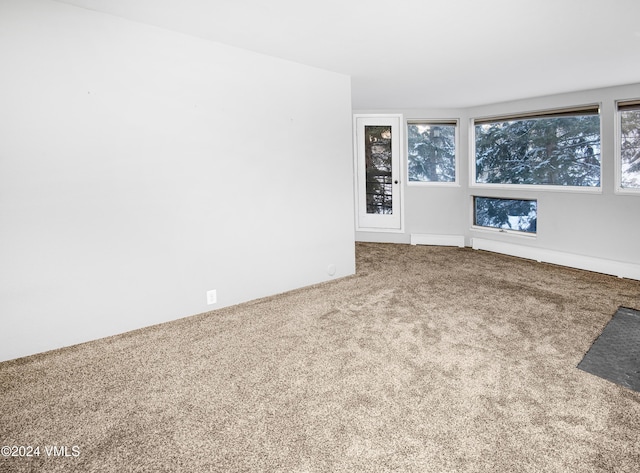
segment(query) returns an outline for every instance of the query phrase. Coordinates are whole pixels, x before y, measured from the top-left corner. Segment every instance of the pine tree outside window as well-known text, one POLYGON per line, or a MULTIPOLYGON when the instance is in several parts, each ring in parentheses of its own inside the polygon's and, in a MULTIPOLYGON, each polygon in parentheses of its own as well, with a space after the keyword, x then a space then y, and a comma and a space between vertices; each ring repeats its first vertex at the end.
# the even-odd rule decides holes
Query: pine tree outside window
POLYGON ((456 146, 457 122, 453 120, 445 121, 412 120, 407 123, 407 166, 408 184, 415 184, 420 183, 427 184, 457 184, 456 146))
POLYGON ((592 106, 474 120, 475 142, 474 183, 482 185, 550 186, 554 188, 600 188, 601 174, 601 160, 600 125, 599 106, 592 106))
POLYGON ((476 226, 497 229, 501 231, 513 231, 531 235, 535 235, 537 231, 537 200, 482 197, 474 196, 474 225, 476 226))
POLYGON ((617 163, 618 167, 617 177, 619 181, 618 189, 622 191, 640 191, 640 100, 633 101, 622 101, 617 103, 619 132, 618 161, 617 163))

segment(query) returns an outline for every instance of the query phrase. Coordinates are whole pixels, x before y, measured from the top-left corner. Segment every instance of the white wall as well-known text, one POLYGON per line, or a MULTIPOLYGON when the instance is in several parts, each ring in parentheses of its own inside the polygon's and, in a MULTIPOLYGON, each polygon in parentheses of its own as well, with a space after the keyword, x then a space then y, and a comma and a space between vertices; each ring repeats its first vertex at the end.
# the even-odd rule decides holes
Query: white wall
POLYGON ((350 78, 47 0, 3 0, 0 4, 0 268, 0 361, 143 327, 350 274, 355 271, 351 141, 350 78), (218 289, 218 305, 206 306, 205 291, 218 289), (336 274, 330 277, 327 267, 335 264, 336 274))
MULTIPOLYGON (((405 185, 405 232, 400 234, 356 232, 356 240, 409 243, 411 233, 432 234, 463 235, 469 247, 474 237, 575 255, 640 265, 640 247, 637 242, 640 231, 640 195, 623 195, 615 193, 615 100, 640 97, 640 83, 631 85, 571 93, 459 110, 364 110, 357 113, 403 113, 405 119, 424 118, 459 118, 460 187, 417 187, 405 185), (603 172, 601 193, 506 189, 471 188, 469 173, 470 164, 469 131, 471 118, 588 104, 601 103, 602 143, 602 166, 603 172), (471 228, 472 211, 471 200, 473 195, 499 197, 534 198, 538 199, 538 215, 537 238, 531 238, 491 231, 475 230, 471 228)), ((403 166, 406 174, 406 155, 403 155, 403 166)))

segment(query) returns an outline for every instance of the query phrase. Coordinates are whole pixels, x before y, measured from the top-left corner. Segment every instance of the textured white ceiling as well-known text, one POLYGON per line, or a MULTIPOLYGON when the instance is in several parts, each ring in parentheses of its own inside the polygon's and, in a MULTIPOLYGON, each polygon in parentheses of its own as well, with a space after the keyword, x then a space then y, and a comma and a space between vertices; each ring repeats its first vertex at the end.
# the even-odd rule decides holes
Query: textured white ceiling
POLYGON ((640 82, 640 0, 248 0, 58 0, 67 3, 227 44, 350 75, 354 109, 449 108, 464 107, 577 90, 640 82))

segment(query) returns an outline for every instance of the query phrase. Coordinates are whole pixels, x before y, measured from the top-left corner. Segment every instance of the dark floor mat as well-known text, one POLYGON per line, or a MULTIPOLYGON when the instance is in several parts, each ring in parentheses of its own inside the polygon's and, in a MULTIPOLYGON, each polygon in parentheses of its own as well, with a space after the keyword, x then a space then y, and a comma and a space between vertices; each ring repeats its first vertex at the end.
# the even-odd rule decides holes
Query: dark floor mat
POLYGON ((578 365, 579 369, 613 382, 633 390, 640 392, 640 311, 628 308, 620 307, 578 365))

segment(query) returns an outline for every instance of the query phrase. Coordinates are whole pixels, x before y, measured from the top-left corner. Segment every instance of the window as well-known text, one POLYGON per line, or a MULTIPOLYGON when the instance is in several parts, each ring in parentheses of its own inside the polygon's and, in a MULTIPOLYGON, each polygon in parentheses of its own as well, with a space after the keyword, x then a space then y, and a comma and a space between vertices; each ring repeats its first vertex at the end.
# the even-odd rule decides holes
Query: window
POLYGON ((456 183, 456 135, 457 121, 408 121, 407 126, 408 146, 407 150, 408 160, 408 183, 456 183))
POLYGON ((599 187, 601 174, 600 146, 600 119, 598 105, 578 108, 475 120, 475 183, 480 184, 493 184, 583 187, 599 187))
POLYGON ((505 231, 509 230, 531 234, 535 234, 537 230, 537 200, 531 200, 479 197, 474 197, 474 225, 482 227, 496 228, 505 231))
POLYGON ((367 213, 374 214, 391 214, 393 209, 392 204, 393 189, 392 180, 392 126, 364 126, 365 137, 366 171, 366 201, 367 213))
POLYGON ((625 189, 636 189, 640 190, 640 100, 632 101, 618 102, 617 106, 618 110, 619 120, 620 139, 619 146, 619 170, 620 188, 625 189))

